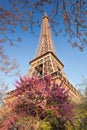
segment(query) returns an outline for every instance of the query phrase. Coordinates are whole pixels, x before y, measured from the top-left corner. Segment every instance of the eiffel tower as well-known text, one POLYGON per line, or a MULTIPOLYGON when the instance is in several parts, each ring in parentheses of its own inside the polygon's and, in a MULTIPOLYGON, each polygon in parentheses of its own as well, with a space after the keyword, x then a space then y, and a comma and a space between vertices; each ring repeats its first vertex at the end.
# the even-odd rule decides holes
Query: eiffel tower
POLYGON ((65 89, 69 89, 70 90, 69 92, 71 97, 73 97, 73 100, 77 100, 79 102, 82 96, 80 94, 73 86, 69 81, 66 75, 65 74, 63 69, 64 67, 63 63, 59 60, 56 54, 56 52, 54 48, 54 45, 51 34, 49 22, 49 18, 47 14, 45 14, 42 18, 42 24, 40 36, 38 46, 35 57, 32 61, 28 62, 30 63, 30 67, 27 71, 26 76, 28 76, 32 77, 32 76, 41 78, 42 77, 46 76, 48 74, 52 75, 52 77, 54 80, 55 78, 58 83, 62 82, 61 81, 61 80, 65 81, 64 89, 65 87, 65 89))

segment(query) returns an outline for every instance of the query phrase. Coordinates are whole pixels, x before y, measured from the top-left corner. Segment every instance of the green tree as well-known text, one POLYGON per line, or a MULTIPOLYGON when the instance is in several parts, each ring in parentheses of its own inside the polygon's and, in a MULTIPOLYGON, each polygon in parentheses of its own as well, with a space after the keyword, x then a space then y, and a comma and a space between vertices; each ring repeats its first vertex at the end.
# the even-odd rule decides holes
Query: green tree
POLYGON ((77 129, 82 130, 87 130, 87 98, 83 98, 82 102, 79 104, 77 105, 76 103, 75 110, 75 116, 74 119, 75 117, 74 122, 74 126, 75 130, 79 130, 77 129))

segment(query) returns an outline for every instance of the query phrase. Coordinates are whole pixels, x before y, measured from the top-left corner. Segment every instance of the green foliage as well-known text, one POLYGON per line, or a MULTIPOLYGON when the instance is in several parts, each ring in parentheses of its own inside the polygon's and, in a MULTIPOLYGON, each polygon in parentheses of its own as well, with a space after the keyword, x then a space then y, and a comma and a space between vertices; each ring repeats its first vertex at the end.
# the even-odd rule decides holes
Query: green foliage
POLYGON ((15 126, 18 127, 20 127, 22 129, 20 130, 24 129, 22 130, 26 129, 33 130, 31 129, 38 130, 39 124, 40 126, 40 122, 37 118, 27 115, 29 116, 24 117, 26 116, 19 118, 18 117, 18 121, 17 119, 15 126))
POLYGON ((55 114, 52 110, 47 110, 46 116, 45 120, 48 121, 49 121, 50 125, 51 125, 53 130, 56 129, 57 129, 58 125, 58 119, 55 114))
POLYGON ((53 130, 52 126, 51 125, 48 121, 42 121, 41 120, 40 125, 38 129, 39 130, 53 130))
POLYGON ((75 110, 74 122, 73 127, 75 130, 87 130, 87 98, 83 98, 82 102, 80 104, 76 105, 74 110, 75 110))

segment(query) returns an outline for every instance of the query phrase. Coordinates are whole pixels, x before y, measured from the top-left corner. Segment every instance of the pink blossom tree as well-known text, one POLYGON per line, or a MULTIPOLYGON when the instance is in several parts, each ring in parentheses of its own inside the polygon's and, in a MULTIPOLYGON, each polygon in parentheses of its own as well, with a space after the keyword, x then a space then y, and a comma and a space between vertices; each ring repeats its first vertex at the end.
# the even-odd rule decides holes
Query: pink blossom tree
POLYGON ((20 78, 20 81, 17 81, 16 84, 16 88, 12 94, 8 97, 11 101, 12 98, 14 98, 14 101, 13 102, 9 102, 8 104, 11 109, 7 117, 2 121, 1 125, 2 130, 12 130, 15 128, 19 130, 26 129, 30 129, 28 128, 32 127, 32 130, 40 130, 40 124, 43 120, 44 121, 49 123, 51 128, 53 129, 62 130, 66 129, 65 126, 65 125, 67 121, 71 123, 72 125, 74 113, 73 112, 73 105, 70 100, 69 98, 68 91, 67 91, 63 88, 64 82, 61 82, 61 84, 58 84, 54 81, 53 83, 50 76, 46 76, 46 77, 41 79, 33 78, 26 77, 20 78), (24 121, 22 125, 20 120, 24 121), (29 126, 24 124, 30 124, 29 126), (32 123, 29 122, 33 121, 32 122, 32 123), (36 123, 34 122, 35 120, 36 122, 36 123), (39 125, 38 123, 39 121, 39 125), (36 126, 37 124, 37 128, 36 126))

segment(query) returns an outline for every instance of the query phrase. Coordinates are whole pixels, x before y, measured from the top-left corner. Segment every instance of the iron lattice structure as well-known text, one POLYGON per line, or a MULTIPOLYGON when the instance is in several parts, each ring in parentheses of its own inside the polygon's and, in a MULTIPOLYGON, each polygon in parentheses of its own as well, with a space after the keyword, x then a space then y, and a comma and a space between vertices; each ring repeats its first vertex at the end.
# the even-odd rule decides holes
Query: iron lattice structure
POLYGON ((30 76, 41 77, 46 75, 47 74, 58 75, 62 77, 62 74, 65 78, 66 77, 64 73, 63 68, 64 66, 62 62, 57 58, 55 49, 54 48, 54 44, 52 39, 51 30, 50 32, 49 18, 46 13, 42 18, 42 24, 40 36, 37 50, 35 57, 31 62, 30 60, 30 68, 28 70, 26 75, 30 76))

